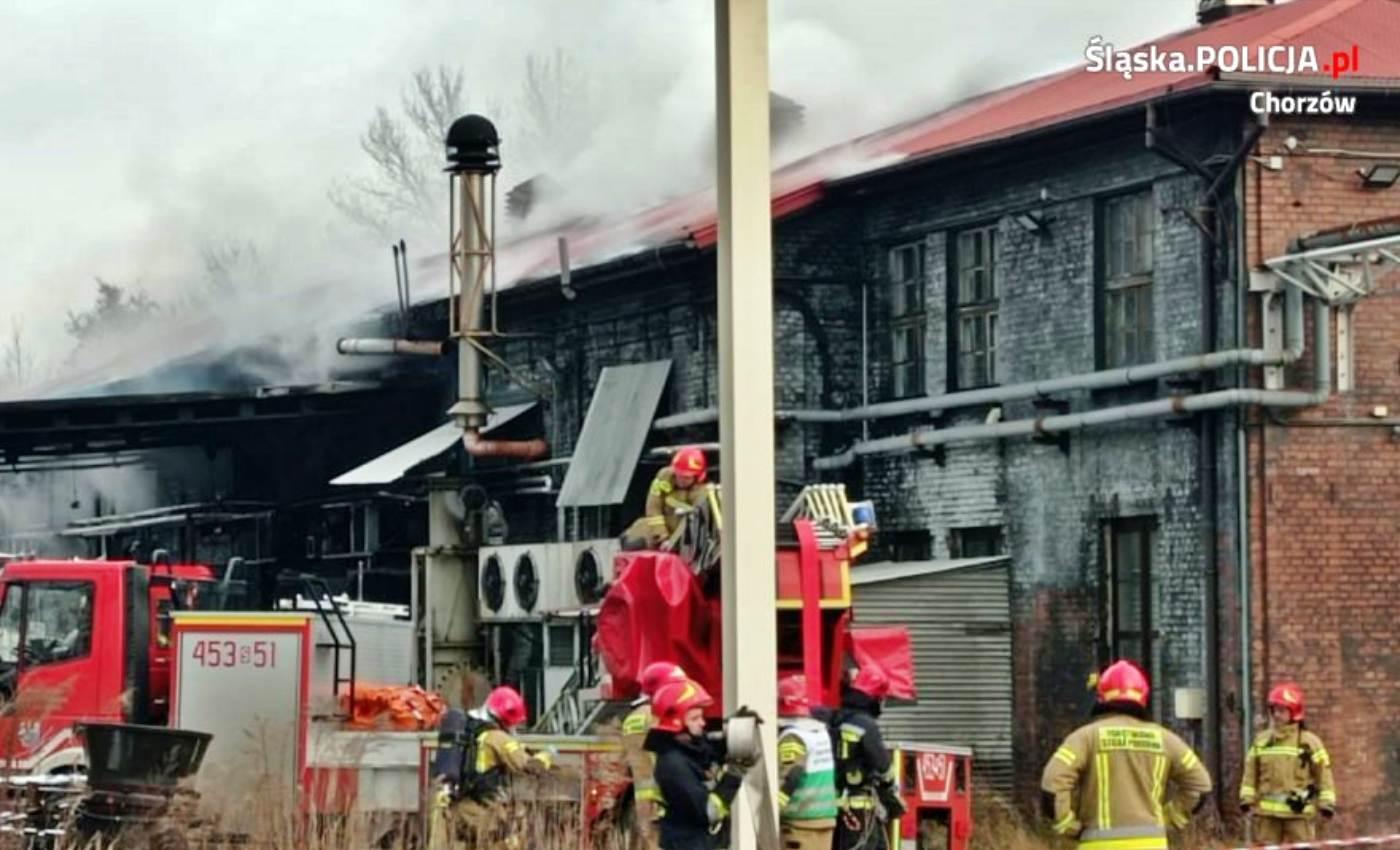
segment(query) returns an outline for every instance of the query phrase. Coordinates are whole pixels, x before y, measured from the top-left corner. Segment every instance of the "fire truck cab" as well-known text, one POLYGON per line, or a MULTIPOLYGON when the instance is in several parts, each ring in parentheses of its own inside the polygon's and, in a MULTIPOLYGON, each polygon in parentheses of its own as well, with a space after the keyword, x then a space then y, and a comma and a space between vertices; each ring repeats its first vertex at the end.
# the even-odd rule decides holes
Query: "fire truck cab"
POLYGON ((83 751, 71 728, 80 721, 164 724, 168 716, 171 662, 170 641, 171 611, 178 607, 193 608, 216 595, 219 587, 210 568, 193 565, 141 565, 133 562, 12 560, 0 571, 0 698, 5 705, 0 721, 5 760, 10 769, 38 773, 72 770, 82 764, 83 751))

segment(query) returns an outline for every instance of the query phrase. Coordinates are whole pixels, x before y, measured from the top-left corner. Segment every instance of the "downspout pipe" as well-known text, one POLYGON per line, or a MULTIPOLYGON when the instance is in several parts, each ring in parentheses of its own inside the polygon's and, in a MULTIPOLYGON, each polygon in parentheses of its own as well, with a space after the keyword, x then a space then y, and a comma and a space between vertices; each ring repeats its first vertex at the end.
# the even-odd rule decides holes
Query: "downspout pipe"
POLYGON ((1185 395, 1079 413, 985 425, 971 425, 940 429, 922 429, 905 434, 857 443, 844 453, 816 459, 813 467, 819 470, 834 470, 849 466, 860 456, 908 453, 939 445, 1076 431, 1095 426, 1251 405, 1279 408, 1309 407, 1325 402, 1331 395, 1330 369, 1329 306, 1319 300, 1316 304, 1314 344, 1316 381, 1313 392, 1238 388, 1193 395, 1185 395))

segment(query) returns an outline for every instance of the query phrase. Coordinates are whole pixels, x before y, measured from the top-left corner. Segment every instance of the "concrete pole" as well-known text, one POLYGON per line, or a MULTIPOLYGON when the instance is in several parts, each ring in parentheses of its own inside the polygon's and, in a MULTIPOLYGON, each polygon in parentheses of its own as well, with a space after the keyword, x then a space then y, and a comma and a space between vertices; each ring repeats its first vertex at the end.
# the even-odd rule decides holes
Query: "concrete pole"
MULTIPOLYGON (((762 728, 767 776, 751 775, 748 783, 770 788, 762 804, 776 821, 776 608, 772 279, 767 0, 716 0, 716 35, 718 139, 718 267, 721 471, 725 526, 723 536, 724 693, 727 712, 746 705, 766 719, 762 728)), ((755 813, 745 792, 739 796, 732 820, 735 850, 768 850, 754 831, 755 813)))

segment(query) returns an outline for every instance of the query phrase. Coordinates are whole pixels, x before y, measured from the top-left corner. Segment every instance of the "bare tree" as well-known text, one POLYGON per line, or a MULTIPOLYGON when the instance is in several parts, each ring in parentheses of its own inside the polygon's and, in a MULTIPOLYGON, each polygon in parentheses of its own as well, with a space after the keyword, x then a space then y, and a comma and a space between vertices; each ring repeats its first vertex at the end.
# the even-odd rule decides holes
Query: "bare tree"
POLYGON ((0 371, 0 384, 9 384, 15 386, 23 386, 33 374, 35 362, 33 353, 29 349, 24 337, 23 323, 19 315, 11 318, 10 332, 4 343, 2 366, 4 371, 0 371))
MULTIPOLYGON (((452 122, 468 110, 463 70, 441 67, 415 70, 401 96, 399 118, 380 105, 360 138, 360 146, 370 161, 370 176, 342 179, 329 192, 330 200, 345 216, 382 237, 397 238, 405 227, 439 229, 446 213, 446 181, 442 177, 445 137, 452 122)), ((488 100, 481 108, 494 120, 506 139, 519 139, 513 159, 531 170, 549 169, 554 157, 587 141, 593 99, 587 76, 581 65, 562 49, 547 55, 533 54, 527 57, 522 87, 510 106, 488 100)))
POLYGON ((441 220, 445 201, 445 182, 440 177, 444 141, 448 127, 464 110, 463 71, 440 67, 434 71, 426 68, 415 71, 401 98, 401 109, 406 119, 396 118, 380 105, 360 138, 360 147, 372 163, 370 178, 349 178, 334 185, 329 194, 331 202, 347 217, 385 237, 393 236, 396 228, 406 225, 431 225, 441 220))
POLYGON ((137 330, 148 321, 161 313, 162 306, 143 291, 132 287, 111 283, 98 277, 96 281, 98 292, 92 307, 77 312, 67 311, 66 330, 77 342, 79 348, 88 343, 109 335, 137 330))
POLYGON ((201 255, 206 275, 206 282, 209 294, 217 296, 234 294, 238 290, 266 278, 266 270, 256 244, 250 241, 236 241, 232 239, 218 242, 208 242, 201 249, 201 255))
POLYGON ((527 55, 525 75, 520 96, 520 119, 514 128, 520 135, 523 154, 535 169, 549 169, 552 160, 565 150, 575 149, 586 142, 594 115, 592 93, 589 78, 582 66, 563 49, 556 49, 551 55, 527 55))

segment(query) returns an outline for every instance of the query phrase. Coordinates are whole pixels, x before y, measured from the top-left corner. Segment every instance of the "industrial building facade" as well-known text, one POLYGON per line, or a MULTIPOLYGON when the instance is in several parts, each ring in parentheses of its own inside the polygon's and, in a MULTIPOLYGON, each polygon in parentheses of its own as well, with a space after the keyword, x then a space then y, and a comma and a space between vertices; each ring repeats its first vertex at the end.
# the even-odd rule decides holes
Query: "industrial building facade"
MULTIPOLYGON (((1275 116, 1265 126, 1247 106, 1258 86, 1338 87, 1333 80, 1244 80, 1213 72, 1132 79, 1067 72, 980 97, 883 137, 892 164, 845 178, 812 162, 775 178, 774 282, 779 509, 806 484, 828 480, 875 504, 880 530, 854 598, 879 622, 909 621, 925 664, 972 656, 980 663, 929 677, 919 703, 891 712, 899 730, 973 744, 990 780, 1030 801, 1044 761, 1093 703, 1086 677, 1112 658, 1135 658, 1152 674, 1154 714, 1200 746, 1218 786, 1222 811, 1233 811, 1245 730, 1263 722, 1262 696, 1273 680, 1295 678, 1309 697, 1308 722, 1327 741, 1337 768, 1341 818, 1349 828, 1391 827, 1400 817, 1400 734, 1387 719, 1400 715, 1400 567, 1400 394, 1400 285, 1383 250, 1365 252, 1379 275, 1333 304, 1287 280, 1306 260, 1267 269, 1265 262, 1323 246, 1400 234, 1400 187, 1384 167, 1400 162, 1400 108, 1381 94, 1400 82, 1396 58, 1356 89, 1355 116, 1275 116), (1324 404, 1298 400, 1325 386, 1324 404)), ((547 463, 480 462, 466 476, 500 504, 504 543, 613 537, 629 522, 668 446, 716 441, 718 392, 714 225, 703 202, 680 206, 646 250, 579 262, 567 277, 546 265, 500 293, 495 321, 507 336, 486 343, 508 368, 488 368, 487 400, 520 413, 499 426, 504 437, 545 437, 551 453, 547 463), (576 443, 593 415, 644 419, 650 433, 627 499, 611 504, 557 505, 562 480, 590 449, 576 443), (664 362, 667 378, 655 408, 590 409, 604 368, 664 362)), ((1295 0, 1175 36, 1176 42, 1362 41, 1365 58, 1385 55, 1386 34, 1400 32, 1400 7, 1388 0, 1295 0)), ((421 428, 452 403, 452 374, 441 363, 397 362, 399 373, 439 383, 398 404, 421 428)), ((353 439, 324 450, 348 469, 383 454, 411 430, 400 420, 392 440, 353 439)), ((445 335, 449 302, 442 300, 414 307, 413 324, 434 339, 445 335)), ((374 486, 343 496, 349 502, 382 498, 374 486)), ((374 558, 362 532, 353 557, 374 558)))

